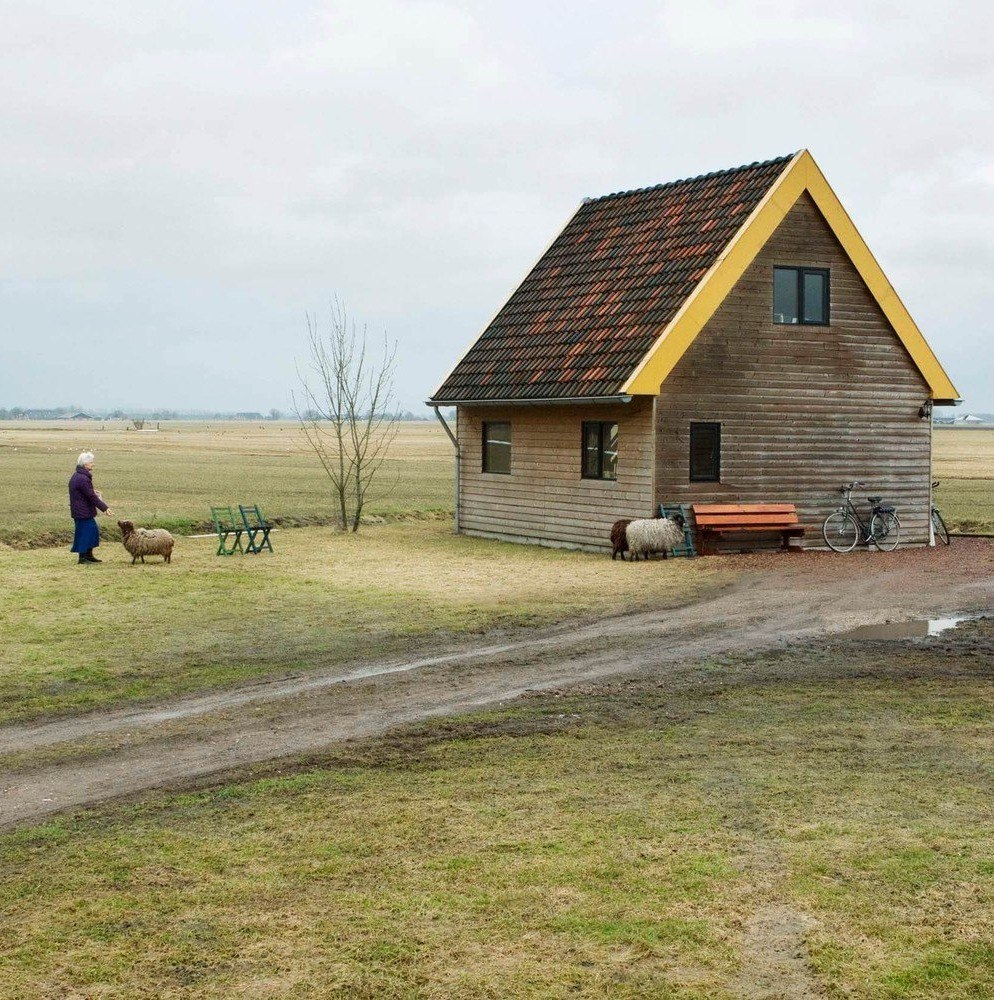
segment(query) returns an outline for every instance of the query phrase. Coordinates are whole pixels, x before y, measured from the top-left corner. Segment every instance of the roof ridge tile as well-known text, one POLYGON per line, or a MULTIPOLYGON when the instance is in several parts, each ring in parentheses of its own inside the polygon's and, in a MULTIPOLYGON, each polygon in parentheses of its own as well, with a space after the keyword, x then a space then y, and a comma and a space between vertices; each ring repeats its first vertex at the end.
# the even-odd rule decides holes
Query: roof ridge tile
POLYGON ((763 161, 757 161, 730 168, 726 168, 692 176, 645 186, 611 192, 603 195, 585 196, 582 200, 582 205, 623 197, 637 195, 701 181, 744 171, 770 167, 781 163, 786 165, 797 153, 790 153, 763 161))

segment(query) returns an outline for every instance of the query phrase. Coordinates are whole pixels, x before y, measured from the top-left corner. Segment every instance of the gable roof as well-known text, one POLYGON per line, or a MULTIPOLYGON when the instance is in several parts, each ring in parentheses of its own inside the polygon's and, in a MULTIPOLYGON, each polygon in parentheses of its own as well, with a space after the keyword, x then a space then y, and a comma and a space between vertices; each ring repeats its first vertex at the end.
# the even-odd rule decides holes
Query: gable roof
POLYGON ((585 201, 542 257, 432 397, 431 403, 592 399, 634 395, 653 395, 801 194, 811 196, 924 377, 936 402, 958 400, 957 392, 807 150, 797 154, 665 184, 585 201))

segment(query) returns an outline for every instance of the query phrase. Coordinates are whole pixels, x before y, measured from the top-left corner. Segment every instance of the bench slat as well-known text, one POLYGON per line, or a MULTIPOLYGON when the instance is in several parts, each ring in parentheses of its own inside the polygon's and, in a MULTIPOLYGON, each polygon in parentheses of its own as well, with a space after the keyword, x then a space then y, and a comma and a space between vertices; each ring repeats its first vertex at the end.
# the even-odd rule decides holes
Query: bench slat
POLYGON ((753 531, 766 531, 779 532, 791 534, 804 533, 805 529, 798 525, 729 525, 718 527, 703 527, 703 533, 711 535, 753 531))
POLYGON ((796 513, 796 504, 760 504, 696 504, 692 505, 695 514, 709 515, 714 514, 741 514, 764 513, 796 513))
POLYGON ((732 524, 755 525, 790 525, 799 523, 799 517, 795 514, 790 515, 745 515, 733 516, 729 515, 717 516, 700 516, 695 519, 699 527, 711 526, 720 527, 732 524))

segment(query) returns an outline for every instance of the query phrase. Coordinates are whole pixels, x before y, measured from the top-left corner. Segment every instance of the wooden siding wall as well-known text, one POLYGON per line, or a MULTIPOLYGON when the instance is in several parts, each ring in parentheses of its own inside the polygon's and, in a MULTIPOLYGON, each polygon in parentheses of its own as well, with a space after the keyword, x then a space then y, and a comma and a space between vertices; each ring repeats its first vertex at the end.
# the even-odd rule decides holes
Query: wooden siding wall
POLYGON ((797 503, 809 546, 822 545, 821 523, 840 500, 837 488, 845 481, 860 480, 869 485, 853 494, 863 512, 867 495, 882 495, 898 507, 904 542, 927 542, 931 465, 931 423, 917 414, 930 391, 810 198, 803 195, 661 387, 656 418, 656 499, 689 502, 781 501, 797 503), (772 290, 774 264, 831 268, 830 326, 773 325, 772 290), (693 420, 721 421, 721 484, 689 483, 689 424, 693 420))
POLYGON ((628 404, 583 406, 459 407, 458 434, 460 445, 460 505, 461 529, 468 534, 570 547, 609 549, 610 525, 619 518, 651 515, 653 454, 651 400, 642 399, 628 404), (581 424, 586 420, 619 422, 619 453, 617 481, 581 479, 581 424), (507 419, 512 425, 512 473, 508 475, 482 473, 482 423, 507 419))

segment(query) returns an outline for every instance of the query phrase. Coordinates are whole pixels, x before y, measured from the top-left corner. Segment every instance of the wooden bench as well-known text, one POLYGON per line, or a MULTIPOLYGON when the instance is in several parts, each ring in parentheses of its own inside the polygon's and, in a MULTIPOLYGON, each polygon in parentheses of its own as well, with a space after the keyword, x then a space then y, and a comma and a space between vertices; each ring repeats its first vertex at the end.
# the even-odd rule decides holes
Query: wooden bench
MULTIPOLYGON (((803 537, 805 529, 800 525, 795 504, 768 504, 746 503, 742 504, 694 504, 693 508, 699 542, 699 548, 702 554, 708 551, 708 542, 716 542, 726 535, 750 532, 780 533, 783 549, 789 549, 788 542, 789 537, 803 537)), ((710 552, 716 551, 712 545, 710 552)))

